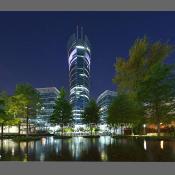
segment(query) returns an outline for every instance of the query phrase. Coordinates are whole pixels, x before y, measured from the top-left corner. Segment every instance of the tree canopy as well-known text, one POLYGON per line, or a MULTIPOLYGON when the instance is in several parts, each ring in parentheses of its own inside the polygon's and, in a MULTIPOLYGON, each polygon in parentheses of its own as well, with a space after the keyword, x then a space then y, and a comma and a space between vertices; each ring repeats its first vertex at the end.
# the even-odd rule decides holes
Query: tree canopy
POLYGON ((94 124, 98 124, 100 120, 99 109, 100 109, 95 100, 90 100, 90 101, 84 110, 84 112, 82 116, 82 119, 84 123, 88 124, 92 123, 94 124))
POLYGON ((60 93, 56 101, 56 102, 52 116, 50 118, 50 123, 54 124, 58 124, 59 126, 59 124, 66 125, 72 122, 73 118, 72 117, 72 107, 68 99, 67 98, 67 94, 64 88, 61 88, 60 91, 60 93))
POLYGON ((164 63, 164 62, 168 57, 174 50, 174 46, 169 44, 170 43, 164 43, 159 41, 155 42, 150 42, 146 36, 145 37, 140 39, 140 38, 136 39, 136 40, 133 45, 129 51, 129 55, 128 58, 117 57, 115 65, 116 75, 113 80, 114 83, 117 84, 118 90, 119 92, 123 92, 132 94, 136 95, 137 89, 140 85, 140 83, 144 78, 148 74, 151 67, 160 62, 164 63))
POLYGON ((116 125, 124 123, 128 124, 132 124, 136 123, 142 119, 143 108, 141 104, 140 104, 131 97, 126 94, 121 94, 117 95, 110 106, 109 105, 108 114, 107 123, 109 124, 116 125))

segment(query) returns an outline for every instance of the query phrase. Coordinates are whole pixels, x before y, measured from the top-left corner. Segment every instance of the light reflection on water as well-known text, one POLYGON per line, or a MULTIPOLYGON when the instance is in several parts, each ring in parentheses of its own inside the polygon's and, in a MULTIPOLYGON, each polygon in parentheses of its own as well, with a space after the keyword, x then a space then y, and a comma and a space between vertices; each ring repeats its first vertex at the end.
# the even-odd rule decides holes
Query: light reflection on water
POLYGON ((124 138, 118 139, 111 138, 110 136, 102 136, 99 138, 91 138, 75 137, 68 139, 54 139, 53 137, 41 138, 40 140, 27 142, 14 142, 13 140, 9 139, 0 140, 0 160, 6 160, 29 161, 175 161, 175 141, 163 141, 165 140, 157 141, 153 141, 142 139, 128 139, 124 138))
POLYGON ((164 147, 164 141, 162 139, 160 142, 160 147, 163 151, 164 147))
POLYGON ((144 141, 144 150, 147 150, 147 146, 145 138, 144 141))

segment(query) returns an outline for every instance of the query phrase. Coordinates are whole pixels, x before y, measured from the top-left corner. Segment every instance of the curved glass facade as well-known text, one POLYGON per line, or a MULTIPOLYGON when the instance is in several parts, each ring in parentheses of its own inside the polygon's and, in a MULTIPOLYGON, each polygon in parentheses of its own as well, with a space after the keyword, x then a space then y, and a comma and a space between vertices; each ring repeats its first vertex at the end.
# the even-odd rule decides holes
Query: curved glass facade
POLYGON ((117 95, 118 94, 114 91, 105 90, 103 93, 101 93, 97 99, 97 103, 100 108, 100 120, 101 124, 105 124, 106 122, 106 121, 108 114, 108 109, 110 105, 114 99, 117 95))
POLYGON ((91 60, 90 45, 86 35, 84 38, 81 34, 81 38, 78 38, 78 34, 76 37, 74 33, 70 39, 68 43, 68 54, 69 74, 70 96, 70 102, 73 106, 73 116, 76 124, 81 124, 81 115, 84 110, 84 109, 89 101, 89 88, 90 68, 90 62, 91 60))

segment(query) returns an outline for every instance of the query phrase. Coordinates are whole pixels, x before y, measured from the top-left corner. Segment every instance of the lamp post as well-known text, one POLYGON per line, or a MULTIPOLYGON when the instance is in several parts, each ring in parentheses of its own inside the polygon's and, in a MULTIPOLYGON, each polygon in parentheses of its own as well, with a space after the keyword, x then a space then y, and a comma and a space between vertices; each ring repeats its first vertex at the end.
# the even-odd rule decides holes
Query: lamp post
POLYGON ((27 126, 26 135, 28 138, 28 118, 29 120, 28 113, 28 106, 24 107, 26 108, 26 124, 27 126))
POLYGON ((146 135, 146 124, 143 124, 144 131, 144 135, 146 135))
POLYGON ((26 110, 26 119, 27 123, 26 121, 27 129, 26 134, 27 138, 28 136, 29 131, 28 133, 29 130, 29 111, 31 108, 27 106, 25 106, 26 110))

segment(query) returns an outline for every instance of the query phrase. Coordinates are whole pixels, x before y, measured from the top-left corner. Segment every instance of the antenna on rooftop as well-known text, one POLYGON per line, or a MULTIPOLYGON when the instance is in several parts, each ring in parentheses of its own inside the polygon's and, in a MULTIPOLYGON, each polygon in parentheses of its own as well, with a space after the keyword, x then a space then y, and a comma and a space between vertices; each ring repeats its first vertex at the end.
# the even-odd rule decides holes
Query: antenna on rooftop
POLYGON ((83 27, 81 27, 81 40, 83 40, 83 27))

